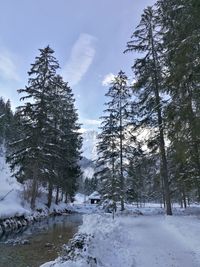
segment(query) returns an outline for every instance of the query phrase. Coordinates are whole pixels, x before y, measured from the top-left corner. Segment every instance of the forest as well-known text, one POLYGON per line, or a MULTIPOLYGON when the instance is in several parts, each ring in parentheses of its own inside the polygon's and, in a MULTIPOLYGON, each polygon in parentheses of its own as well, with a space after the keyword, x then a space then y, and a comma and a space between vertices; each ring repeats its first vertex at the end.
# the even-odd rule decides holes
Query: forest
POLYGON ((65 201, 73 201, 74 194, 79 190, 80 182, 87 188, 101 192, 104 200, 110 200, 115 208, 120 201, 121 211, 125 208, 124 204, 135 202, 139 206, 147 202, 153 202, 162 203, 166 208, 166 213, 172 216, 172 203, 180 203, 181 207, 186 207, 192 203, 200 201, 200 111, 199 39, 200 7, 198 1, 166 1, 160 0, 152 7, 147 7, 143 12, 138 26, 134 29, 131 37, 124 46, 124 53, 131 57, 133 52, 137 54, 137 58, 133 58, 132 77, 127 77, 125 72, 119 70, 118 74, 114 77, 106 94, 106 101, 99 130, 97 149, 98 153, 98 158, 95 163, 95 176, 90 180, 83 181, 80 167, 82 139, 80 131, 81 126, 78 120, 78 111, 75 106, 75 98, 69 84, 58 74, 59 64, 54 55, 54 51, 48 46, 40 50, 28 73, 27 87, 18 90, 22 104, 13 112, 9 101, 0 100, 0 132, 1 144, 5 145, 7 152, 7 160, 17 180, 25 186, 25 196, 34 210, 35 201, 38 196, 38 190, 41 185, 48 190, 48 199, 47 206, 50 207, 52 202, 52 192, 56 191, 56 203, 60 202, 60 193, 65 201))
POLYGON ((166 207, 166 214, 172 215, 172 203, 177 202, 186 208, 191 202, 200 202, 200 153, 199 149, 200 133, 199 54, 199 36, 198 32, 200 4, 196 1, 157 1, 156 5, 145 9, 138 24, 126 46, 124 53, 130 53, 137 52, 138 57, 134 61, 132 68, 133 76, 130 80, 122 70, 114 79, 106 95, 107 99, 100 129, 98 148, 99 153, 96 176, 101 180, 99 186, 104 193, 105 198, 111 198, 115 206, 116 201, 121 201, 121 210, 124 210, 124 202, 129 201, 137 202, 139 206, 146 202, 155 201, 163 203, 166 207))
POLYGON ((1 1, 0 34, 0 267, 173 267, 200 267, 200 261, 200 50, 200 0, 160 0, 124 1, 108 0, 13 1, 1 1))

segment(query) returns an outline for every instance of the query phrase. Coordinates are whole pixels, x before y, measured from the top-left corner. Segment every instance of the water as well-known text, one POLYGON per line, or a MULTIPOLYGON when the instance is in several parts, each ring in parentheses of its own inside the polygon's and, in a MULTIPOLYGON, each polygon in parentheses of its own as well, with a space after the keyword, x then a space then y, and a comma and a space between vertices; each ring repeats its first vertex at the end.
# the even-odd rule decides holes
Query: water
POLYGON ((25 230, 21 233, 9 235, 9 237, 3 237, 0 241, 0 267, 37 267, 44 263, 48 261, 54 260, 58 256, 62 249, 62 245, 68 242, 78 230, 78 226, 82 223, 82 216, 77 214, 73 214, 71 215, 64 215, 57 217, 45 219, 30 226, 25 230), (15 246, 12 242, 18 240, 28 240, 28 244, 17 244, 15 246))

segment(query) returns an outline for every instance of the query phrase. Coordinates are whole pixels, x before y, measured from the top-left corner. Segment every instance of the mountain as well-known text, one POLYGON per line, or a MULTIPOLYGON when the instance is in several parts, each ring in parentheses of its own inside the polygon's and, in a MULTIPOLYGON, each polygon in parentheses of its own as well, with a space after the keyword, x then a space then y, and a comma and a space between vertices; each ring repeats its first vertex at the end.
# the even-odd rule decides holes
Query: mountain
POLYGON ((84 157, 83 156, 80 162, 80 166, 83 173, 83 177, 84 179, 87 178, 91 179, 93 177, 94 173, 95 165, 93 161, 84 157))
POLYGON ((97 146, 96 148, 97 142, 97 137, 98 133, 96 131, 92 130, 93 131, 87 131, 82 134, 83 140, 83 144, 82 149, 83 153, 82 154, 82 158, 80 163, 81 169, 83 173, 83 177, 91 179, 92 178, 94 174, 94 170, 95 166, 94 162, 97 158, 97 146))
POLYGON ((82 134, 83 140, 83 145, 82 149, 83 153, 82 152, 83 157, 84 157, 93 161, 97 159, 97 139, 98 133, 96 131, 92 130, 91 131, 87 131, 82 134))

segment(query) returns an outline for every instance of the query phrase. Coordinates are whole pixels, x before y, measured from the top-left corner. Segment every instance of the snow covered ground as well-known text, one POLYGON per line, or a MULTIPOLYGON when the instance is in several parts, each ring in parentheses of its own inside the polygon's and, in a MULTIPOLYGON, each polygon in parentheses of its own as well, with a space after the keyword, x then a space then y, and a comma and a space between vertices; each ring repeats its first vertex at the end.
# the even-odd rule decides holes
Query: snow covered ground
MULTIPOLYGON (((146 204, 145 207, 138 208, 133 205, 126 205, 126 211, 122 214, 118 213, 113 221, 111 214, 103 214, 103 211, 95 205, 87 204, 87 197, 77 193, 74 203, 69 205, 61 203, 57 206, 53 204, 51 210, 61 211, 66 208, 83 213, 87 213, 83 219, 83 224, 80 228, 78 234, 83 234, 87 236, 83 249, 76 249, 73 259, 66 261, 66 258, 59 258, 53 262, 44 264, 43 267, 48 267, 52 266, 57 267, 148 267, 200 267, 200 240, 199 236, 200 230, 200 209, 199 205, 193 205, 185 210, 178 207, 178 205, 174 205, 173 211, 175 216, 170 217, 164 215, 164 211, 159 204, 146 204)), ((5 161, 4 149, 0 148, 0 199, 6 198, 0 201, 0 218, 12 217, 17 215, 28 214, 32 214, 30 207, 22 201, 21 195, 23 188, 11 175, 9 168, 5 161), (5 197, 8 192, 10 193, 5 197)), ((37 207, 45 210, 45 193, 44 191, 37 203, 37 207)))
MULTIPOLYGON (((3 146, 0 146, 0 219, 3 219, 23 215, 27 216, 36 214, 31 210, 30 206, 23 198, 23 186, 19 183, 16 180, 11 174, 9 166, 6 162, 5 157, 5 150, 3 146)), ((76 211, 82 213, 92 213, 96 211, 96 207, 86 204, 83 205, 84 202, 88 200, 88 197, 81 194, 76 194, 74 204, 67 204, 61 201, 58 205, 52 204, 52 205, 49 211, 44 203, 47 203, 47 193, 42 187, 41 190, 40 197, 36 201, 36 208, 45 211, 42 213, 47 215, 53 211, 60 212, 66 209, 76 211)))
POLYGON ((1 146, 0 149, 0 218, 4 218, 9 217, 13 215, 20 215, 25 214, 29 211, 28 210, 22 206, 21 199, 19 195, 22 189, 22 186, 17 182, 15 178, 11 177, 10 169, 9 168, 8 164, 6 164, 5 159, 5 150, 3 146, 1 146), (7 196, 5 195, 8 194, 7 196))
POLYGON ((65 261, 60 257, 56 261, 44 264, 42 267, 126 267, 200 267, 200 240, 199 236, 200 228, 199 217, 195 216, 184 216, 180 215, 171 217, 160 215, 153 215, 149 216, 145 215, 139 216, 133 215, 123 215, 117 216, 113 221, 111 215, 91 214, 93 215, 84 215, 83 224, 79 229, 79 233, 85 234, 92 236, 82 250, 75 253, 77 256, 72 260, 65 261))

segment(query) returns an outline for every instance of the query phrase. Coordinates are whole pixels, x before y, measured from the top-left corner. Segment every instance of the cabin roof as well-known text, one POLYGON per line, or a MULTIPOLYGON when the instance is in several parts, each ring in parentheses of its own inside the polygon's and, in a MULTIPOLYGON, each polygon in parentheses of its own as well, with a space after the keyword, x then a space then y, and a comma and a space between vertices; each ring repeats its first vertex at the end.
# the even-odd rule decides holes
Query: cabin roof
POLYGON ((93 199, 100 200, 101 199, 101 195, 96 191, 94 191, 89 197, 89 199, 93 199))

